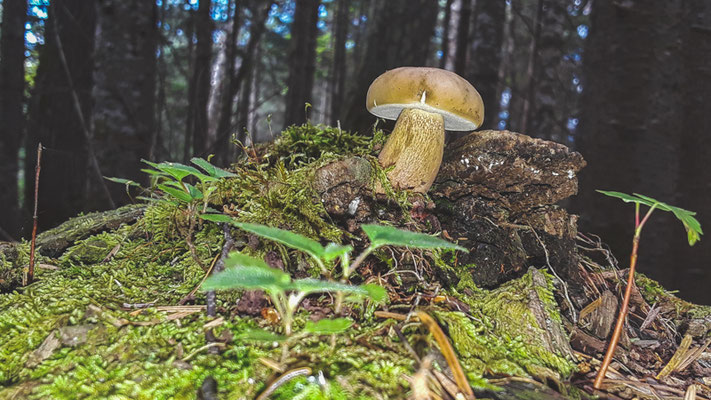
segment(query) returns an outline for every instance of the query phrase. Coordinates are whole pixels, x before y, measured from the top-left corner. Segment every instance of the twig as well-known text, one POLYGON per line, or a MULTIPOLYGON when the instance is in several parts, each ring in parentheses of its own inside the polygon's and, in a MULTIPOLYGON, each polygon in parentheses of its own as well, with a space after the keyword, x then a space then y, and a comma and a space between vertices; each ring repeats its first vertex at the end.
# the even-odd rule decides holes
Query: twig
POLYGON ((312 371, 309 367, 303 367, 289 370, 283 374, 267 387, 257 398, 257 400, 265 400, 269 398, 274 391, 284 384, 290 380, 300 376, 310 375, 312 371))
POLYGON ((461 366, 449 341, 444 333, 435 320, 428 314, 422 311, 419 311, 415 313, 420 320, 429 330, 433 335, 440 348, 442 354, 447 362, 454 377, 454 379, 460 391, 468 398, 474 398, 473 392, 465 374, 461 366))
MULTIPOLYGON (((224 270, 224 263, 229 254, 234 242, 230 232, 230 226, 226 223, 222 223, 223 235, 225 240, 220 257, 214 265, 213 272, 220 272, 224 270)), ((209 317, 216 317, 216 294, 214 290, 210 290, 206 294, 207 307, 206 312, 209 317)), ((207 342, 213 342, 215 339, 212 329, 207 329, 205 333, 207 342)), ((219 348, 210 348, 208 353, 215 354, 219 352, 219 348)), ((206 276, 210 274, 209 270, 206 276)))
POLYGON ((36 237, 38 222, 38 203, 39 181, 41 165, 42 144, 38 142, 37 153, 37 159, 35 171, 34 200, 33 223, 33 227, 31 241, 31 245, 29 263, 25 285, 32 283, 34 276, 36 241, 36 237))

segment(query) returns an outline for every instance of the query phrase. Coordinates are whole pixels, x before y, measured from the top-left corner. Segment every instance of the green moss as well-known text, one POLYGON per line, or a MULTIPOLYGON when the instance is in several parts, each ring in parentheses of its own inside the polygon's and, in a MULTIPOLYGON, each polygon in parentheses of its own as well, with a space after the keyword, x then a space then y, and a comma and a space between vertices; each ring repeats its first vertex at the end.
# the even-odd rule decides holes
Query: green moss
MULTIPOLYGON (((257 359, 279 359, 281 350, 270 345, 237 340, 228 343, 222 355, 207 354, 203 326, 208 320, 201 311, 171 321, 165 313, 150 309, 138 314, 131 314, 137 304, 174 305, 200 283, 205 273, 195 262, 186 241, 192 215, 184 208, 162 200, 148 204, 142 217, 135 224, 75 241, 57 260, 41 258, 42 262, 57 264, 59 270, 38 270, 38 280, 30 286, 0 296, 0 386, 0 397, 69 399, 94 398, 137 399, 195 398, 198 388, 209 375, 218 382, 219 398, 255 397, 276 374, 257 359), (58 335, 61 328, 77 325, 88 326, 87 341, 75 345, 61 344, 43 358, 33 354, 48 337, 58 335), (104 262, 110 251, 119 248, 115 255, 104 262)), ((408 218, 412 200, 406 192, 389 191, 385 172, 378 164, 375 154, 384 141, 381 130, 373 140, 332 128, 305 126, 289 128, 260 165, 247 159, 233 168, 238 177, 220 180, 210 206, 222 210, 224 206, 239 220, 277 226, 323 241, 343 242, 349 235, 331 221, 310 183, 315 169, 336 158, 357 154, 369 159, 374 168, 373 186, 382 185, 389 199, 401 208, 403 220, 408 218)), ((494 291, 479 290, 467 279, 460 279, 459 289, 473 289, 472 297, 456 295, 472 306, 473 320, 459 313, 439 311, 435 315, 446 326, 472 382, 485 386, 484 373, 569 376, 574 366, 561 356, 543 351, 534 334, 541 331, 525 306, 528 298, 520 294, 532 288, 530 278, 525 277, 494 291)), ((418 365, 389 332, 391 322, 362 318, 350 331, 338 336, 335 352, 327 337, 297 337, 290 342, 289 366, 308 365, 316 374, 321 370, 330 386, 327 392, 307 378, 298 378, 280 387, 272 398, 338 399, 403 398, 410 388, 404 377, 414 373, 418 365)), ((198 220, 191 237, 198 259, 209 266, 222 249, 224 235, 216 223, 198 220)), ((265 240, 254 252, 248 247, 249 236, 235 228, 236 248, 261 257, 268 251, 277 250, 290 270, 317 272, 306 255, 265 240)), ((234 306, 238 292, 229 290, 218 295, 218 308, 226 320, 215 334, 227 330, 234 337, 249 328, 276 329, 261 318, 237 318, 226 312, 234 306)), ((0 271, 25 264, 30 245, 21 243, 14 260, 0 257, 0 271)), ((535 289, 555 322, 559 320, 549 280, 548 286, 535 289)), ((452 253, 433 251, 430 255, 439 268, 459 271, 452 253)), ((408 335, 421 334, 419 325, 403 328, 408 335)), ((304 311, 297 316, 297 328, 309 317, 304 311)), ((195 304, 205 304, 205 294, 197 291, 195 304)), ((386 264, 391 262, 386 251, 378 253, 386 264)))
POLYGON ((547 277, 549 285, 543 288, 532 286, 530 271, 524 277, 511 281, 492 291, 477 290, 473 296, 455 295, 472 307, 470 313, 475 317, 469 318, 462 313, 454 312, 438 312, 437 315, 440 322, 447 326, 451 338, 469 374, 473 377, 479 377, 488 373, 497 374, 547 376, 568 377, 576 368, 575 363, 568 359, 562 354, 557 354, 547 349, 542 341, 547 327, 540 326, 528 307, 530 290, 536 290, 552 320, 556 323, 561 323, 555 302, 549 277, 547 277))
POLYGON ((298 126, 290 126, 283 131, 271 149, 270 155, 281 161, 291 170, 314 162, 328 155, 366 155, 373 154, 376 148, 385 143, 385 136, 382 130, 375 129, 372 137, 368 137, 333 127, 318 125, 305 124, 298 126))

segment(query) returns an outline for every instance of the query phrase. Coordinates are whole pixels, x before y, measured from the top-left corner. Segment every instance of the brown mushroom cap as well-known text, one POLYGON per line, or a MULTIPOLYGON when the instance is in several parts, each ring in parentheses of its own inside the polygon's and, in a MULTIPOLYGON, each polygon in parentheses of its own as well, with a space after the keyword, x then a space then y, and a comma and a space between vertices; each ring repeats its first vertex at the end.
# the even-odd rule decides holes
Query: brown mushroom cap
POLYGON ((483 121, 484 107, 480 94, 470 83, 455 73, 443 69, 420 67, 401 67, 385 72, 373 81, 367 93, 366 106, 369 112, 383 119, 396 120, 404 108, 416 108, 435 113, 441 114, 444 118, 446 130, 459 131, 469 131, 478 128, 483 121))

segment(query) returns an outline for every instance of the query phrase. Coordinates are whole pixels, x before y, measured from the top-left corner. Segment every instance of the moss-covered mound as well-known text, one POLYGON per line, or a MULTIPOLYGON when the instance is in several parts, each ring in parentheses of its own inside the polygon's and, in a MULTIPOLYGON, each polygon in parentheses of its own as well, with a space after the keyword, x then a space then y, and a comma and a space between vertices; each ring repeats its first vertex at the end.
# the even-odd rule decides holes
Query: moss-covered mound
MULTIPOLYGON (((244 339, 244 332, 258 327, 278 332, 280 328, 266 306, 260 316, 241 315, 235 306, 241 292, 220 292, 217 297, 218 319, 205 316, 206 296, 201 290, 191 294, 220 255, 225 238, 219 225, 197 218, 196 211, 159 193, 135 221, 84 236, 71 236, 70 245, 54 252, 41 250, 35 283, 20 288, 18 278, 28 262, 29 243, 22 243, 0 253, 0 276, 7 277, 0 299, 0 398, 67 399, 90 398, 133 399, 192 399, 214 378, 219 398, 255 398, 266 390, 276 399, 308 399, 403 398, 412 393, 412 378, 421 366, 416 355, 438 354, 437 346, 423 325, 376 317, 374 307, 350 310, 356 324, 332 342, 329 337, 298 335, 288 341, 289 353, 283 358, 281 346, 244 339), (211 328, 218 341, 207 343, 205 332, 211 328), (291 371, 299 377, 288 380, 277 380, 291 371)), ((432 300, 417 300, 418 307, 436 317, 451 339, 471 383, 496 397, 486 378, 509 375, 563 381, 577 369, 570 352, 557 347, 550 327, 562 330, 550 276, 532 269, 522 277, 489 292, 460 281, 458 288, 435 287, 437 296, 456 300, 463 310, 432 300)), ((333 160, 356 155, 372 161, 383 139, 379 131, 372 140, 333 128, 307 125, 288 129, 274 145, 253 152, 230 169, 237 176, 216 181, 208 206, 242 221, 278 226, 324 242, 360 244, 358 235, 329 215, 311 181, 316 169, 333 160)), ((416 293, 430 293, 433 288, 392 285, 401 279, 375 279, 389 273, 389 268, 422 258, 433 265, 456 270, 456 259, 436 252, 423 252, 395 262, 389 249, 377 253, 370 265, 353 278, 358 281, 376 281, 387 285, 391 301, 379 309, 404 314, 411 310, 416 293)), ((298 251, 233 230, 236 249, 256 256, 275 255, 290 273, 298 276, 319 275, 309 258, 298 251)), ((310 297, 297 316, 297 333, 307 320, 332 312, 331 296, 310 297)), ((382 201, 402 211, 412 210, 406 195, 398 194, 382 201)), ((434 368, 448 373, 447 362, 434 355, 434 368)), ((409 212, 399 212, 401 220, 379 221, 396 225, 406 224, 409 212)), ((383 174, 375 161, 372 187, 383 174)))

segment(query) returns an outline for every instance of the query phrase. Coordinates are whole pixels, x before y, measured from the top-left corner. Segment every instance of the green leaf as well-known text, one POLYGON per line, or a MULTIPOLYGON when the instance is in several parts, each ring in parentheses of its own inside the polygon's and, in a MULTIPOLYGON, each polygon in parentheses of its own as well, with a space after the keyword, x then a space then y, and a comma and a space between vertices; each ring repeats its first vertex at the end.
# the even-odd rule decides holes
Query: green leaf
POLYGON ((232 221, 234 225, 244 230, 278 242, 290 247, 303 251, 316 258, 322 258, 325 251, 324 247, 316 241, 298 234, 289 231, 258 224, 236 222, 232 221))
POLYGON ((270 292, 283 292, 289 289, 290 277, 281 271, 269 267, 265 268, 256 266, 239 266, 237 267, 230 267, 207 278, 201 287, 202 291, 229 289, 261 289, 270 292))
POLYGON ((305 293, 306 295, 314 293, 331 292, 341 291, 341 292, 357 294, 363 296, 368 296, 369 294, 367 290, 361 287, 346 284, 338 282, 328 281, 309 278, 296 280, 291 282, 290 290, 294 290, 305 293))
POLYGON ((416 248, 431 249, 440 248, 462 250, 460 251, 469 252, 465 248, 450 242, 430 235, 398 229, 389 226, 369 224, 363 224, 362 228, 371 241, 371 246, 375 248, 387 245, 412 247, 416 248))
POLYGON ((208 221, 219 223, 232 223, 235 221, 230 216, 223 214, 204 214, 200 215, 200 219, 201 218, 208 221))
POLYGON ((368 295, 366 295, 376 303, 381 303, 385 302, 388 298, 387 291, 382 286, 375 284, 366 284, 359 286, 366 291, 367 291, 368 295))
POLYGON ((597 191, 607 196, 619 198, 626 202, 632 202, 646 205, 650 207, 655 206, 659 210, 672 212, 683 225, 687 233, 687 239, 690 246, 692 246, 698 241, 703 233, 699 221, 693 216, 697 213, 677 207, 676 207, 647 196, 636 193, 632 195, 619 192, 598 190, 597 191))
POLYGON ((237 177, 237 175, 233 173, 214 166, 209 162, 201 158, 195 157, 191 159, 192 163, 198 166, 203 169, 206 173, 212 177, 217 178, 233 177, 237 177))
POLYGON ((353 247, 349 245, 344 246, 334 243, 329 243, 325 248, 323 253, 321 256, 324 261, 328 262, 340 257, 352 251, 353 247))
POLYGON ((269 267, 266 262, 261 259, 254 257, 249 256, 245 254, 238 252, 231 252, 225 262, 225 267, 256 267, 268 269, 272 269, 277 273, 288 277, 289 275, 284 272, 280 270, 269 267))
POLYGON ((158 184, 157 187, 161 190, 175 198, 184 202, 190 202, 194 199, 189 194, 182 190, 177 189, 169 186, 165 184, 158 184))
POLYGON ((320 334, 324 335, 341 333, 349 329, 353 325, 353 321, 346 318, 337 318, 333 319, 322 319, 316 322, 307 321, 304 331, 309 333, 316 334, 320 334))
POLYGON ((178 163, 165 162, 159 163, 155 163, 145 160, 141 160, 145 163, 158 170, 170 175, 176 180, 180 181, 187 176, 193 173, 200 173, 197 169, 178 163))
POLYGON ((109 177, 104 176, 104 179, 117 183, 126 185, 127 186, 141 187, 141 185, 136 182, 132 180, 126 179, 121 178, 109 177))
POLYGON ((272 332, 264 330, 258 329, 251 329, 245 331, 241 333, 236 336, 237 339, 246 340, 250 340, 268 342, 281 342, 287 339, 287 337, 282 335, 276 334, 272 332))
POLYGON ((193 199, 202 199, 203 197, 203 193, 193 185, 186 183, 184 183, 185 187, 187 188, 190 195, 193 199))

